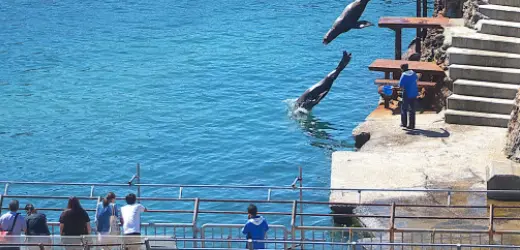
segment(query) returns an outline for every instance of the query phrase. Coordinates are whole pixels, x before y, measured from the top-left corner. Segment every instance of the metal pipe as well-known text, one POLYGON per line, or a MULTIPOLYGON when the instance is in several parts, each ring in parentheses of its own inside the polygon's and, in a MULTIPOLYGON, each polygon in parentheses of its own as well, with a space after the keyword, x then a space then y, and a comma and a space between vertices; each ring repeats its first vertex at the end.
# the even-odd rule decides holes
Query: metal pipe
POLYGON ((94 190, 95 186, 91 186, 90 195, 90 197, 93 197, 94 195, 94 190))
POLYGON ((182 199, 183 191, 183 187, 181 187, 183 186, 179 187, 179 194, 178 199, 182 199))
POLYGON ((447 206, 451 206, 451 192, 448 192, 447 201, 447 206))
POLYGON ((138 162, 136 166, 137 183, 137 197, 141 197, 141 186, 139 185, 140 183, 141 176, 140 165, 138 162))
POLYGON ((267 201, 271 201, 271 195, 272 189, 268 189, 267 201))
POLYGON ((2 214, 2 208, 4 197, 3 195, 0 195, 0 214, 2 214))
POLYGON ((5 186, 4 191, 4 195, 8 195, 9 183, 6 183, 5 186))

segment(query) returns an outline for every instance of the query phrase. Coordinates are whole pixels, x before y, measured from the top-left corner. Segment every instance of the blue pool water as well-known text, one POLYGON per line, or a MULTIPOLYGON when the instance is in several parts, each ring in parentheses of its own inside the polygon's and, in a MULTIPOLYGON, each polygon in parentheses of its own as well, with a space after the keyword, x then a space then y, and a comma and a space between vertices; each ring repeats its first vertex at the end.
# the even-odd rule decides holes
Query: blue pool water
MULTIPOLYGON (((3 180, 33 181, 110 182, 124 183, 132 176, 136 163, 142 164, 142 182, 208 184, 289 185, 297 174, 298 166, 303 167, 305 185, 329 187, 330 178, 330 160, 333 150, 352 150, 351 130, 364 119, 376 105, 377 94, 372 82, 380 74, 368 72, 367 67, 375 58, 393 58, 394 37, 391 30, 374 27, 345 33, 326 47, 320 40, 349 1, 297 0, 276 1, 242 0, 222 0, 218 1, 184 0, 125 1, 109 0, 74 1, 70 0, 0 1, 0 118, 0 163, 3 180), (353 59, 335 83, 331 92, 312 112, 313 117, 303 121, 296 121, 290 117, 287 103, 323 77, 336 66, 344 49, 352 53, 353 59)), ((415 0, 372 0, 362 18, 377 24, 379 16, 414 16, 415 0)), ((200 196, 212 198, 266 198, 265 191, 209 190, 184 190, 187 197, 200 196)), ((16 185, 10 188, 12 194, 89 195, 89 187, 30 188, 16 185)), ((144 188, 143 196, 177 196, 177 189, 160 189, 144 188)), ((64 201, 33 201, 38 206, 65 207, 64 201)), ((306 199, 327 200, 328 193, 306 193, 306 199)), ((147 206, 157 209, 178 208, 170 204, 148 202, 147 206)), ((273 198, 296 197, 294 193, 287 194, 274 192, 273 198)), ((243 209, 243 205, 221 205, 213 207, 243 209)), ((165 221, 166 217, 148 214, 150 220, 165 221)), ((405 31, 405 42, 412 39, 414 31, 405 31)), ((95 195, 103 195, 108 189, 98 188, 95 195)), ((117 194, 124 195, 128 190, 120 189, 117 194)))

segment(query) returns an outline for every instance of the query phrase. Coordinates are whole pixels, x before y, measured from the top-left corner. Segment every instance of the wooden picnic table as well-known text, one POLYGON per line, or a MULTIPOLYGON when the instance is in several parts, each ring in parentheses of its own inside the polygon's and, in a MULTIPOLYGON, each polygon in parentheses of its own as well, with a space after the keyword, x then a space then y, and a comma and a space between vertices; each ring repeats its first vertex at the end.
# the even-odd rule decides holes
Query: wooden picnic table
MULTIPOLYGON (((434 28, 441 28, 447 26, 449 23, 449 18, 439 17, 430 18, 426 17, 381 17, 378 23, 379 27, 389 28, 395 31, 395 59, 400 61, 402 52, 402 28, 417 28, 417 37, 420 37, 421 29, 434 28)), ((421 45, 420 41, 416 41, 416 51, 419 52, 421 51, 421 45)))
POLYGON ((401 71, 400 66, 405 63, 409 65, 409 69, 422 74, 429 75, 437 77, 438 76, 444 76, 445 74, 444 70, 440 67, 434 63, 430 62, 421 62, 413 61, 395 60, 381 59, 377 59, 369 66, 369 70, 374 71, 378 71, 385 72, 385 78, 389 80, 389 73, 400 73, 401 71))

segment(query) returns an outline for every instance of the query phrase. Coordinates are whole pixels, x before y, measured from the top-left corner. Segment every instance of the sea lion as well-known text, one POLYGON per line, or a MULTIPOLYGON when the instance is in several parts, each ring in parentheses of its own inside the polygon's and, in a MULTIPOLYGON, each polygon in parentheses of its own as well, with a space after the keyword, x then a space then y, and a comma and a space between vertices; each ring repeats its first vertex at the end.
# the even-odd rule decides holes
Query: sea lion
POLYGON ((297 99, 295 106, 309 111, 323 99, 328 93, 332 85, 335 80, 339 75, 343 69, 347 66, 351 59, 351 54, 346 51, 343 51, 343 56, 338 66, 319 82, 314 85, 308 89, 297 99))
POLYGON ((337 37, 341 34, 350 30, 351 29, 361 29, 366 27, 373 26, 373 24, 367 21, 358 21, 364 11, 367 5, 370 0, 356 0, 351 3, 344 9, 342 13, 335 21, 332 27, 326 34, 323 39, 323 43, 326 45, 328 44, 337 37))

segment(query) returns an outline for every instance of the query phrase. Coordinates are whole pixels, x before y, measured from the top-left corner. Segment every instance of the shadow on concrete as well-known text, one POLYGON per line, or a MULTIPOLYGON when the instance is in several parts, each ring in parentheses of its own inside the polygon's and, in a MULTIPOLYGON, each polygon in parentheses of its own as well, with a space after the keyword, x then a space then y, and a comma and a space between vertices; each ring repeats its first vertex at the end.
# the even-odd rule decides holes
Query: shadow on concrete
POLYGON ((433 131, 429 130, 417 129, 405 129, 407 135, 421 135, 426 137, 437 138, 446 138, 450 136, 450 133, 446 130, 441 128, 442 132, 433 131))

